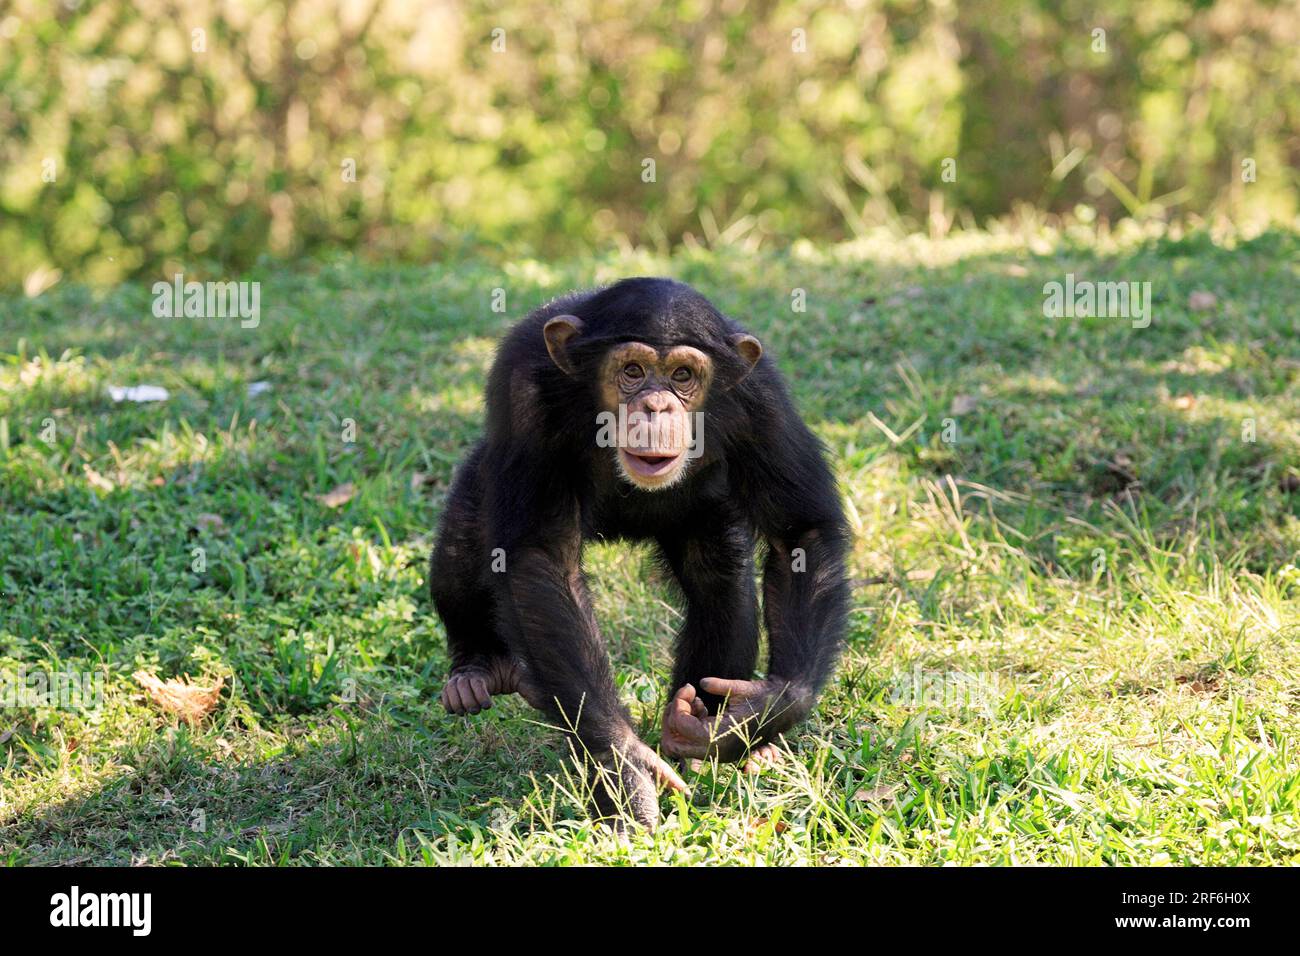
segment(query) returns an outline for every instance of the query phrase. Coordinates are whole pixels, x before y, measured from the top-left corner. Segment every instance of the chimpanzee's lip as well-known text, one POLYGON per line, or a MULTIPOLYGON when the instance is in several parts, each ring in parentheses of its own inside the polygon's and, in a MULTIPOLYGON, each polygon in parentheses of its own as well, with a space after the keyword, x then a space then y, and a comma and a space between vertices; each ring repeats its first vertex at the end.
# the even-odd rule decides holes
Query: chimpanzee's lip
POLYGON ((627 449, 619 449, 625 466, 638 477, 653 478, 660 477, 671 471, 682 457, 685 452, 679 452, 675 454, 667 453, 655 453, 633 452, 627 449))

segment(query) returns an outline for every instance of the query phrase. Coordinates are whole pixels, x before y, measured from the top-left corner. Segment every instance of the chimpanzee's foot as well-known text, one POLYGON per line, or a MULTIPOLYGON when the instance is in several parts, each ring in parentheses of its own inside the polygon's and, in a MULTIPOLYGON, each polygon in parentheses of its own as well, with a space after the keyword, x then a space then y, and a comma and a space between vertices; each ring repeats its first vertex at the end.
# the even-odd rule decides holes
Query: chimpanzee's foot
POLYGON ((496 657, 479 664, 468 664, 453 668, 442 691, 441 700, 448 713, 459 715, 471 715, 490 708, 492 696, 518 692, 532 703, 530 690, 524 678, 524 665, 519 661, 503 657, 496 657))
POLYGON ((673 768, 653 750, 632 736, 624 744, 595 756, 595 766, 590 766, 592 795, 597 818, 612 825, 619 833, 627 833, 629 824, 634 823, 651 830, 657 827, 659 818, 658 795, 660 787, 690 795, 690 789, 673 768))

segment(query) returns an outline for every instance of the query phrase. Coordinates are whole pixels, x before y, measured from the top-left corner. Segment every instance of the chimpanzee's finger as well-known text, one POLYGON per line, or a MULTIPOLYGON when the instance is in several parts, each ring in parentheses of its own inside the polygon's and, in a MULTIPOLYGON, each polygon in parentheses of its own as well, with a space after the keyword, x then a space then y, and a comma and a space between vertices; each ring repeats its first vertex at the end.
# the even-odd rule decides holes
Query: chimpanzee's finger
POLYGON ((487 684, 485 679, 479 676, 473 676, 469 678, 469 683, 477 703, 481 708, 486 709, 491 707, 491 696, 488 690, 487 684))
POLYGON ((745 699, 761 695, 764 689, 762 682, 736 679, 726 679, 711 677, 701 678, 701 688, 706 692, 719 696, 730 696, 737 699, 745 699))
POLYGON ((709 716, 708 710, 702 699, 696 698, 692 703, 692 710, 693 716, 702 721, 706 720, 709 716))
POLYGON ((467 679, 462 678, 457 680, 456 685, 456 691, 465 713, 474 714, 480 709, 478 704, 474 697, 473 692, 467 679))
POLYGON ((754 774, 774 765, 780 761, 781 755, 779 747, 774 743, 766 743, 750 751, 744 769, 746 773, 754 774))
POLYGON ((709 740, 710 735, 707 725, 693 714, 691 704, 680 696, 674 699, 673 706, 669 713, 668 720, 669 727, 673 732, 689 741, 704 744, 709 740))
POLYGON ((669 764, 656 755, 655 759, 654 772, 657 780, 660 784, 690 797, 690 788, 669 764))
POLYGON ((458 692, 460 682, 459 678, 454 677, 449 679, 443 690, 443 699, 444 705, 449 713, 457 715, 462 715, 466 712, 466 708, 458 692))

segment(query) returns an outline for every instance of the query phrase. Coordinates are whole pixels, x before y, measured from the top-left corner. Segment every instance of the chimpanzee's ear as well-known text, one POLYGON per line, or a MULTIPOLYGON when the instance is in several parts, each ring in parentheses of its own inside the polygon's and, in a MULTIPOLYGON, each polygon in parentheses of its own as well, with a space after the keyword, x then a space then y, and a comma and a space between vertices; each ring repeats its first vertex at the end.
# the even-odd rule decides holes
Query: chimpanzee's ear
POLYGON ((746 333, 736 333, 731 336, 731 342, 736 351, 747 366, 745 370, 733 384, 739 384, 757 364, 763 353, 762 345, 757 338, 746 333))
POLYGON ((567 343, 582 331, 583 323, 577 316, 566 314, 551 318, 545 325, 543 332, 548 352, 556 366, 569 375, 573 375, 575 370, 566 350, 567 343))

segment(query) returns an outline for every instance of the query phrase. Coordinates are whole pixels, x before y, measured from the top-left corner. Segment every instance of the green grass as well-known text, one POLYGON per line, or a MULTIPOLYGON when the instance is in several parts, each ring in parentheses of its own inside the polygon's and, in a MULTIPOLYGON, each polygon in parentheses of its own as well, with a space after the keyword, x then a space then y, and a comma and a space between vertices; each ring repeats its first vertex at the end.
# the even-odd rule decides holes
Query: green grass
MULTIPOLYGON (((237 320, 154 319, 148 287, 58 288, 33 300, 0 299, 0 669, 92 670, 104 680, 99 710, 0 706, 0 859, 15 863, 846 863, 1293 864, 1300 853, 1300 343, 1296 235, 1276 231, 1249 242, 1007 235, 874 243, 755 257, 728 250, 496 267, 483 263, 372 269, 344 261, 262 272, 262 325, 242 330, 237 320), (838 675, 783 767, 751 779, 726 766, 691 774, 693 800, 664 798, 662 829, 623 840, 591 822, 574 789, 562 742, 514 697, 473 720, 448 719, 435 701, 447 661, 440 626, 425 600, 425 559, 452 468, 481 428, 481 388, 496 336, 528 308, 566 289, 631 274, 670 274, 695 285, 756 332, 791 382, 803 414, 829 446, 856 534, 850 642, 838 675), (1144 330, 1123 319, 1044 319, 1042 285, 1065 276, 1152 282, 1155 321, 1144 330), (219 709, 198 729, 172 725, 131 678, 137 669, 228 678, 219 709), (941 688, 977 681, 971 698, 914 700, 897 692, 916 672, 941 688), (107 384, 166 385, 173 397, 161 405, 112 404, 107 384), (336 510, 314 497, 348 481, 358 493, 336 510), (807 312, 791 312, 791 289, 806 289, 807 312), (506 289, 508 312, 492 312, 492 289, 506 289), (1192 309, 1192 292, 1213 293, 1212 307, 1192 309)), ((598 612, 624 695, 652 744, 668 672, 668 640, 680 616, 644 549, 600 544, 586 553, 598 612)))

